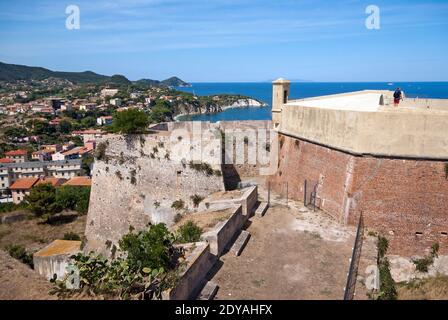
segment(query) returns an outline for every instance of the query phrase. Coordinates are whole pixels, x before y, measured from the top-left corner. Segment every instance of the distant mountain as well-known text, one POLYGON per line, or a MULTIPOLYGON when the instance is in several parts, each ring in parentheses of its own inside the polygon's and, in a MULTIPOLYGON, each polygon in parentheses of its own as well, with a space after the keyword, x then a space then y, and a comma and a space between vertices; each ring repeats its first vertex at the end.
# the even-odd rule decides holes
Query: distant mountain
POLYGON ((102 84, 114 84, 121 85, 138 84, 156 86, 189 86, 189 84, 176 77, 174 77, 161 81, 148 79, 144 79, 133 82, 129 80, 123 75, 114 75, 110 77, 108 76, 98 74, 91 71, 79 72, 59 72, 39 67, 32 67, 21 65, 8 64, 0 62, 0 81, 34 80, 43 80, 49 78, 54 78, 65 79, 71 82, 79 84, 87 83, 102 84))
POLYGON ((179 78, 174 76, 168 79, 161 81, 162 86, 163 85, 175 87, 187 87, 191 86, 190 84, 185 82, 179 78))
MULTIPOLYGON (((291 82, 314 82, 314 80, 298 79, 286 79, 289 80, 291 82)), ((272 82, 276 80, 277 79, 269 79, 265 82, 272 82)))

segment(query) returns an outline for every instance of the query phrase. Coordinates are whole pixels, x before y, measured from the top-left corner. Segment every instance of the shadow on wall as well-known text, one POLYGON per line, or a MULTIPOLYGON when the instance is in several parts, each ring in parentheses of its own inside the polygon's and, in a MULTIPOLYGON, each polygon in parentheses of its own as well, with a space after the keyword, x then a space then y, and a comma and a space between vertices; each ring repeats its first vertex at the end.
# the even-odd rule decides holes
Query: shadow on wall
POLYGON ((242 181, 238 172, 232 164, 222 164, 221 166, 221 170, 223 174, 223 179, 226 191, 237 189, 239 184, 242 181))

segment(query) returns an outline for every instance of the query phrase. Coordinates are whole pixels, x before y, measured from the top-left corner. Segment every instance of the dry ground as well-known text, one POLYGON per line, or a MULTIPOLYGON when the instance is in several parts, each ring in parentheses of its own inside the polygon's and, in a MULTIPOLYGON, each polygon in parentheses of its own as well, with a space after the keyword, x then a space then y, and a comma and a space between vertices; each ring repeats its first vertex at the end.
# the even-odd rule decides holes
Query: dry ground
POLYGON ((9 256, 9 254, 0 249, 0 300, 41 300, 56 299, 56 297, 48 294, 52 287, 50 283, 41 277, 26 265, 9 256))
POLYGON ((9 245, 23 245, 28 251, 33 252, 38 251, 56 239, 62 239, 65 233, 73 232, 82 237, 85 230, 86 216, 79 216, 74 212, 68 212, 63 214, 61 219, 57 222, 50 224, 42 223, 40 219, 33 218, 30 214, 30 219, 9 224, 0 224, 0 249, 4 249, 9 245))
POLYGON ((29 253, 33 253, 41 249, 56 239, 62 239, 65 233, 72 232, 76 233, 81 236, 84 234, 86 220, 86 216, 78 217, 75 213, 64 213, 62 219, 56 224, 51 225, 42 223, 39 219, 34 218, 10 224, 0 224, 0 300, 7 299, 23 299, 27 300, 42 299, 56 299, 57 297, 49 294, 52 285, 47 281, 26 265, 10 257, 8 253, 4 251, 8 245, 23 245, 29 253))
MULTIPOLYGON (((323 214, 314 212, 300 213, 300 203, 290 201, 288 208, 285 204, 284 199, 274 199, 271 206, 264 217, 252 217, 247 229, 250 233, 251 237, 241 256, 237 257, 232 253, 228 253, 221 257, 221 262, 216 265, 214 271, 208 276, 220 286, 215 299, 342 299, 355 235, 355 228, 342 226, 323 214)), ((260 195, 264 194, 261 189, 260 195)))
POLYGON ((197 226, 201 228, 203 232, 206 232, 215 226, 219 222, 226 220, 232 215, 233 209, 226 209, 212 212, 190 213, 182 215, 181 220, 176 223, 172 228, 172 230, 177 230, 181 226, 189 221, 194 222, 197 226))
POLYGON ((442 275, 437 276, 421 280, 414 280, 409 283, 405 284, 397 284, 398 298, 400 300, 448 300, 448 276, 442 275))

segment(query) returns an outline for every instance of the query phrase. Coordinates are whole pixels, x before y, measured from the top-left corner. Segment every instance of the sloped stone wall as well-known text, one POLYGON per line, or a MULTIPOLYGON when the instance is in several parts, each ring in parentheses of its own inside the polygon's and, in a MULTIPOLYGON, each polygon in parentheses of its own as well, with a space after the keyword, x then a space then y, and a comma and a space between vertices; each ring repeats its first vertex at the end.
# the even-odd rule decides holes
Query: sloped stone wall
POLYGON ((186 210, 193 210, 191 196, 196 195, 204 197, 211 193, 224 190, 223 177, 218 174, 220 165, 211 165, 215 172, 211 175, 193 168, 189 164, 188 152, 178 152, 182 143, 187 151, 216 139, 211 135, 204 134, 202 138, 191 139, 186 135, 181 139, 177 136, 173 139, 172 135, 152 134, 123 137, 118 135, 110 136, 103 141, 106 150, 101 160, 96 160, 93 171, 92 188, 86 230, 86 244, 85 251, 93 250, 109 255, 123 235, 129 232, 131 226, 137 230, 143 229, 150 223, 157 223, 162 222, 170 225, 178 212, 173 206, 173 202, 180 200, 184 201, 186 210))

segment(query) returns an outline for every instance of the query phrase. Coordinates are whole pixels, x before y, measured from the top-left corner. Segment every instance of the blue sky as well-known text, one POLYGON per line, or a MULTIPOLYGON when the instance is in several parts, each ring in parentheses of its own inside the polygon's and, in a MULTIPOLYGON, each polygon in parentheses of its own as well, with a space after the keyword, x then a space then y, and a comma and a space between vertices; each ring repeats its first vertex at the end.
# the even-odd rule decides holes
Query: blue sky
POLYGON ((0 4, 0 62, 38 66, 64 71, 81 71, 90 70, 107 75, 122 74, 133 80, 144 78, 162 79, 175 75, 192 82, 263 81, 279 77, 317 81, 448 81, 448 1, 377 0, 361 1, 347 0, 335 1, 313 0, 72 0, 7 1, 2 0, 0 4), (66 6, 76 4, 81 12, 81 30, 65 29, 66 6), (380 30, 370 30, 365 27, 366 7, 372 3, 380 8, 380 30))

